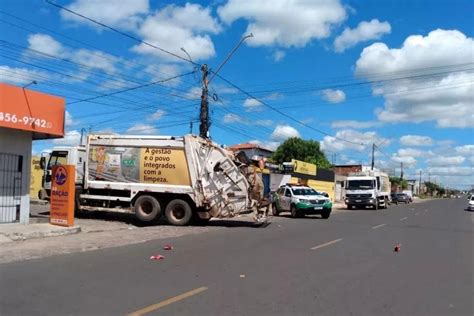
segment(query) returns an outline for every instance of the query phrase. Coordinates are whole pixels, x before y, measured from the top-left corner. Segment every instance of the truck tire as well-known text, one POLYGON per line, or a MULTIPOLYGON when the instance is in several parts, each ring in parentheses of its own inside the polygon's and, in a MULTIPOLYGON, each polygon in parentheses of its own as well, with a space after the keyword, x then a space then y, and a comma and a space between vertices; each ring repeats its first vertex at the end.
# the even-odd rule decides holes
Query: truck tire
POLYGON ((374 207, 373 205, 373 209, 377 211, 379 209, 379 205, 378 201, 376 201, 374 207))
POLYGON ((178 226, 184 226, 188 224, 192 218, 192 210, 190 206, 186 201, 179 199, 175 199, 170 201, 166 207, 165 212, 165 216, 168 222, 173 225, 178 226))
POLYGON ((347 209, 350 210, 352 209, 352 205, 351 204, 347 204, 347 209))
POLYGON ((142 195, 137 198, 134 204, 134 209, 135 215, 140 221, 145 222, 150 222, 156 219, 160 218, 162 213, 160 204, 156 198, 152 196, 148 195, 142 195))
POLYGON ((80 195, 82 192, 82 188, 76 186, 75 189, 75 196, 74 211, 74 215, 77 216, 81 213, 80 202, 80 195))

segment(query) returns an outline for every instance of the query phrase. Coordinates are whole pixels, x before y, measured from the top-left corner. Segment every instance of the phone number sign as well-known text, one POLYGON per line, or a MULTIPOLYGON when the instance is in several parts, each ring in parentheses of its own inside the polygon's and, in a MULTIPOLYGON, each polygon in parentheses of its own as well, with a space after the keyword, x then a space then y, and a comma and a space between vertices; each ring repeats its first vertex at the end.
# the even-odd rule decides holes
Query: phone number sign
POLYGON ((61 165, 53 167, 52 173, 52 183, 50 199, 50 224, 65 226, 74 226, 75 188, 75 165, 61 165))

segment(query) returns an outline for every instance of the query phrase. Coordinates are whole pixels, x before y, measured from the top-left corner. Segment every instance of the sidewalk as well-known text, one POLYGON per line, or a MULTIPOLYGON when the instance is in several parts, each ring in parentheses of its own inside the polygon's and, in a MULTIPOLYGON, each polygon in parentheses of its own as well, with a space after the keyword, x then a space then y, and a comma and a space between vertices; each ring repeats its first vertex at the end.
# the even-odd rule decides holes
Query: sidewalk
POLYGON ((65 227, 54 225, 47 223, 34 223, 26 225, 15 223, 10 224, 0 224, 0 243, 1 243, 31 239, 47 237, 60 236, 74 234, 81 232, 81 227, 79 226, 65 227))

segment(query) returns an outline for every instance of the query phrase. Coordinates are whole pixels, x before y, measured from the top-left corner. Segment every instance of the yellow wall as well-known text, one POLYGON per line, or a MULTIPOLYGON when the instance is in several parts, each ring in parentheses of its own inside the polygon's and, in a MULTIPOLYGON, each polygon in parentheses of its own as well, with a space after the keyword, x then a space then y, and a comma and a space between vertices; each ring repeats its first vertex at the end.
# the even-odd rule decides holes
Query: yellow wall
POLYGON ((333 201, 334 203, 335 199, 335 184, 334 182, 330 182, 317 180, 307 180, 301 179, 294 177, 293 176, 289 182, 291 184, 299 184, 308 186, 318 191, 322 191, 327 192, 332 202, 333 201))
POLYGON ((38 156, 32 156, 31 167, 30 189, 30 197, 33 198, 38 198, 38 193, 42 186, 41 180, 42 181, 43 170, 41 170, 40 165, 40 157, 38 156))

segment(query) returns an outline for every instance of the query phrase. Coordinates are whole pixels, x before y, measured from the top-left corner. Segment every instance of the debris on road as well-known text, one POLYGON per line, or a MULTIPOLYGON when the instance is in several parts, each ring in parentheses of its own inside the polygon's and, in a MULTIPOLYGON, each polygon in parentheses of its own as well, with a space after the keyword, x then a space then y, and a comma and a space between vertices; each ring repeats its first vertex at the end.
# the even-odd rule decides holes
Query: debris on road
POLYGON ((153 255, 149 258, 152 260, 163 260, 164 258, 164 256, 162 255, 153 255))
POLYGON ((163 249, 164 250, 172 250, 173 248, 174 247, 168 244, 164 246, 163 249))
POLYGON ((396 244, 394 248, 394 252, 399 252, 401 249, 401 244, 396 244))
POLYGON ((245 278, 247 276, 245 274, 241 274, 240 277, 241 278, 245 278))

